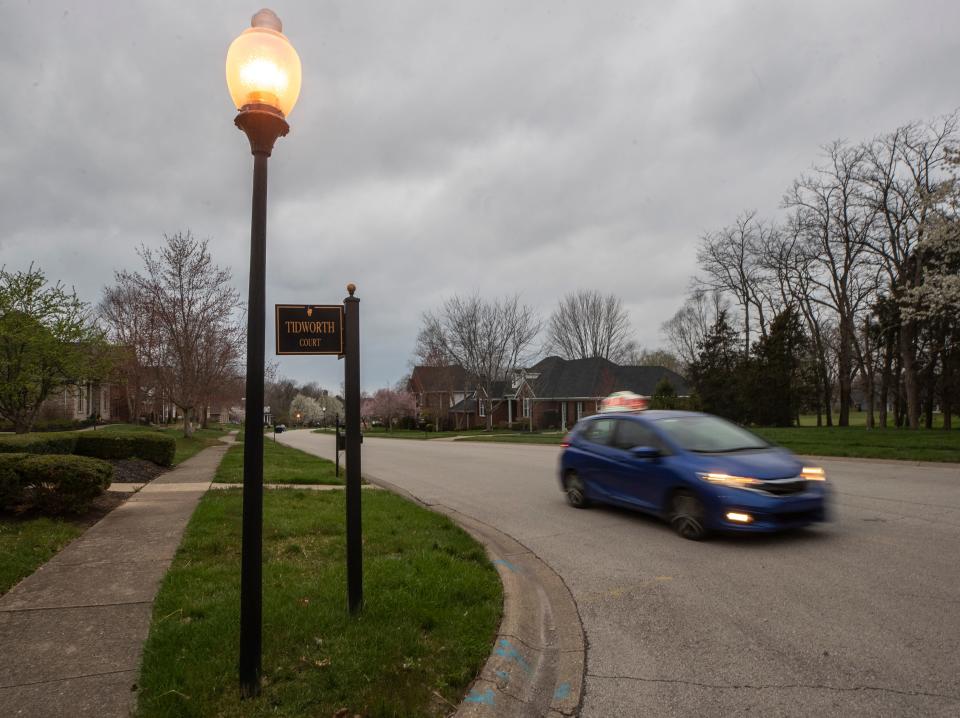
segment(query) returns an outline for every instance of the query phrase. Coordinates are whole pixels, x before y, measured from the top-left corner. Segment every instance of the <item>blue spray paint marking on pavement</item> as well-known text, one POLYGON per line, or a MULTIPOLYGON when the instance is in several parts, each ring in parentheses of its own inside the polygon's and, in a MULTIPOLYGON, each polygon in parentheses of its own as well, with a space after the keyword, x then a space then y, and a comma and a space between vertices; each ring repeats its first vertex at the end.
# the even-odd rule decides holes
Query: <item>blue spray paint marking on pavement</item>
POLYGON ((523 573, 523 570, 519 567, 506 560, 502 559, 498 559, 493 561, 494 565, 498 564, 502 565, 509 570, 516 573, 523 573))
POLYGON ((509 640, 501 639, 499 642, 499 646, 495 649, 494 653, 507 659, 515 661, 525 672, 530 673, 532 668, 512 645, 509 640))
POLYGON ((476 689, 471 690, 470 694, 464 699, 464 703, 473 703, 492 706, 494 705, 494 694, 493 690, 489 688, 482 692, 481 692, 476 689))
POLYGON ((554 700, 562 700, 566 699, 570 697, 571 690, 570 683, 564 682, 557 687, 554 694, 554 700))
POLYGON ((509 682, 510 678, 510 673, 507 671, 498 670, 494 673, 502 684, 502 686, 506 686, 509 682))

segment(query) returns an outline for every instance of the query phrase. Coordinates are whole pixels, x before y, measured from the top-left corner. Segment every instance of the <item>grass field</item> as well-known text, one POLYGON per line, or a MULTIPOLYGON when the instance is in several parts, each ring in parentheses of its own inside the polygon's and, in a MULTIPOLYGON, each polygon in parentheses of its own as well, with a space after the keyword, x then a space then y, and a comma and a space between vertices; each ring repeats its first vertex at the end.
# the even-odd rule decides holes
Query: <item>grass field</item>
POLYGON ((927 430, 913 431, 901 429, 876 429, 868 431, 862 427, 836 427, 826 428, 794 427, 790 428, 751 428, 753 432, 769 440, 800 454, 830 456, 944 462, 960 462, 960 431, 927 430))
POLYGON ((241 491, 209 492, 200 503, 157 598, 140 677, 139 718, 222 716, 446 716, 460 700, 490 652, 502 607, 501 583, 481 547, 449 520, 384 491, 363 494, 365 608, 354 618, 346 610, 343 492, 269 491, 264 496, 264 568, 263 693, 257 698, 240 703, 237 676, 241 491))
MULTIPOLYGON (((275 442, 269 438, 264 439, 264 483, 281 484, 343 484, 345 480, 345 472, 342 467, 339 479, 335 474, 335 463, 275 442)), ((215 475, 214 482, 221 483, 243 483, 243 442, 228 449, 215 475)))
POLYGON ((0 518, 0 595, 2 595, 52 557, 68 543, 84 531, 85 527, 74 522, 57 519, 43 518, 22 519, 12 518, 0 518))

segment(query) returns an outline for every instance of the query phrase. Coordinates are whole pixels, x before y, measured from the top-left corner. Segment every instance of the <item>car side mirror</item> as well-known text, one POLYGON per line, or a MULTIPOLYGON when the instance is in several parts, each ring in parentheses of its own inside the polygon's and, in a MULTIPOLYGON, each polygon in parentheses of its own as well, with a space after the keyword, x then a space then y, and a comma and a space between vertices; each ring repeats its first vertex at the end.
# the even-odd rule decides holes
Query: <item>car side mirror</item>
POLYGON ((660 450, 651 446, 637 446, 630 449, 630 452, 634 457, 642 459, 655 459, 661 456, 660 450))

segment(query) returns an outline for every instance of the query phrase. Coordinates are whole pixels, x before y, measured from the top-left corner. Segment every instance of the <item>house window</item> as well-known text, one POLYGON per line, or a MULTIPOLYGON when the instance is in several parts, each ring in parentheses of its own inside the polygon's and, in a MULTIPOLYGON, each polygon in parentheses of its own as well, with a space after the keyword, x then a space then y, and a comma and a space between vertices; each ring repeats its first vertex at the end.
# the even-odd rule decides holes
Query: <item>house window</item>
POLYGON ((582 418, 583 408, 583 401, 578 401, 576 405, 576 418, 578 422, 582 418))
POLYGON ((478 399, 479 415, 482 418, 486 416, 486 405, 484 400, 478 399))
POLYGON ((526 418, 530 417, 530 405, 531 401, 530 398, 524 398, 522 407, 522 417, 526 418))

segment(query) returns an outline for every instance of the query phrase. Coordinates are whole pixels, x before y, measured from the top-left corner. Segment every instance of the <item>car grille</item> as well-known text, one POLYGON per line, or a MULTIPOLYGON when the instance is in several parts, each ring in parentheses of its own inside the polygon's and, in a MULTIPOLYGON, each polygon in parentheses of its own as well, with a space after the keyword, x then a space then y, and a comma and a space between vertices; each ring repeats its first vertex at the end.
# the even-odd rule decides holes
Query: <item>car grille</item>
POLYGON ((769 481, 764 481, 762 485, 756 488, 762 491, 773 495, 782 496, 792 495, 802 493, 806 490, 807 486, 806 480, 799 478, 786 479, 769 481))

